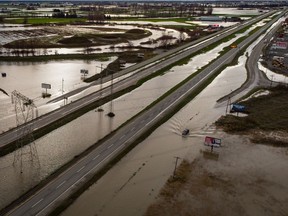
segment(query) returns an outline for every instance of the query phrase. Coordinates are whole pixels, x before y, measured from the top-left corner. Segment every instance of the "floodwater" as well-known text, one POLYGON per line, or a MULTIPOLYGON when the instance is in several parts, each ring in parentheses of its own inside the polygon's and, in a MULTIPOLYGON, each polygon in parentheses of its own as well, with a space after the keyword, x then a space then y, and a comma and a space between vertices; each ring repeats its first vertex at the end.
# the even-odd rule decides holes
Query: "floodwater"
MULTIPOLYGON (((10 96, 12 91, 16 90, 33 100, 38 108, 39 114, 40 115, 57 108, 62 105, 62 102, 55 104, 44 105, 47 101, 56 97, 63 93, 61 91, 68 92, 76 88, 89 85, 83 82, 80 72, 81 69, 87 69, 89 73, 88 77, 100 72, 101 63, 104 67, 117 58, 112 56, 108 61, 104 62, 96 61, 56 61, 45 63, 18 63, 18 64, 6 62, 0 63, 0 71, 8 73, 6 78, 0 78, 0 87, 6 91, 10 96), (52 89, 47 91, 52 94, 51 98, 42 99, 41 94, 46 90, 41 88, 41 83, 46 83, 51 84, 52 89), (26 79, 28 78, 33 77, 33 79, 26 79)), ((15 127, 16 123, 14 113, 14 106, 7 95, 1 94, 0 97, 0 132, 4 132, 10 128, 15 127)), ((193 59, 192 69, 190 65, 189 68, 194 70, 198 69, 217 56, 219 51, 221 51, 223 46, 227 46, 241 36, 247 34, 247 32, 253 29, 257 25, 261 25, 264 23, 260 22, 245 33, 236 37, 228 42, 209 52, 198 56, 193 59), (207 54, 215 56, 213 57, 205 58, 207 54), (208 59, 205 61, 202 59, 208 59)), ((94 91, 98 89, 96 86, 91 89, 86 91, 85 93, 94 91)), ((71 99, 77 99, 77 97, 71 97, 71 99)), ((130 28, 124 25, 123 28, 130 28)), ((173 70, 178 70, 178 68, 174 68, 173 70)), ((142 39, 137 42, 140 43, 142 39)), ((83 94, 77 96, 83 96, 83 94)))
POLYGON ((260 9, 240 9, 240 10, 236 8, 213 8, 213 14, 219 14, 224 15, 222 14, 229 15, 234 15, 232 16, 241 15, 258 15, 262 13, 258 10, 260 9))
POLYGON ((269 80, 271 80, 271 85, 274 85, 273 81, 274 82, 288 84, 288 77, 282 74, 279 74, 272 71, 267 68, 260 63, 262 62, 258 62, 258 65, 259 69, 263 71, 266 75, 269 80))
MULTIPOLYGON (((7 92, 10 97, 13 91, 16 90, 27 97, 34 100, 35 105, 38 107, 39 115, 43 114, 59 107, 63 103, 45 105, 46 102, 62 94, 62 90, 65 93, 80 87, 88 85, 87 83, 83 82, 83 78, 80 73, 81 68, 89 71, 88 77, 100 72, 101 65, 106 66, 118 57, 110 57, 110 60, 104 62, 95 60, 91 61, 76 60, 54 61, 34 63, 14 63, 4 62, 0 63, 0 71, 8 73, 6 78, 0 77, 0 88, 7 92), (42 83, 51 84, 51 89, 48 89, 47 92, 52 94, 51 98, 42 99, 42 93, 46 91, 45 89, 41 88, 42 83)), ((11 101, 11 98, 1 92, 0 97, 0 131, 5 131, 10 128, 16 126, 14 106, 11 101)))
MULTIPOLYGON (((161 45, 160 41, 150 44, 141 44, 144 42, 153 41, 159 38, 164 34, 172 36, 175 39, 171 39, 170 43, 172 44, 176 43, 177 39, 179 38, 180 32, 176 30, 167 28, 163 28, 159 27, 157 28, 140 27, 132 25, 117 24, 113 23, 113 24, 102 25, 78 26, 71 26, 67 25, 60 28, 56 26, 54 27, 27 27, 21 26, 0 28, 0 46, 15 40, 26 39, 33 37, 40 38, 44 36, 47 37, 47 31, 50 32, 51 31, 56 33, 49 33, 55 36, 57 32, 70 32, 70 34, 75 34, 81 32, 97 32, 102 34, 111 33, 123 33, 130 29, 141 29, 146 30, 152 33, 150 36, 141 39, 129 41, 130 45, 139 46, 147 48, 153 48, 157 47, 161 45), (95 27, 105 28, 108 30, 103 32, 92 28, 95 27), (14 30, 18 30, 19 31, 16 35, 14 30), (119 32, 115 32, 115 29, 119 29, 119 32)), ((85 52, 85 49, 81 48, 49 48, 47 49, 35 49, 36 55, 44 55, 65 54, 80 54, 85 52)), ((123 49, 123 47, 127 47, 128 43, 120 43, 112 46, 111 45, 95 46, 89 48, 97 49, 90 52, 92 53, 120 52, 122 52, 129 49, 123 49)), ((2 55, 7 55, 5 48, 1 48, 2 55)), ((183 37, 187 38, 188 36, 185 32, 183 37)))
MULTIPOLYGON (((155 78, 146 82, 142 86, 127 94, 113 101, 113 112, 117 115, 112 119, 105 116, 110 110, 110 102, 103 106, 105 111, 102 114, 94 111, 89 112, 75 120, 35 141, 37 148, 39 158, 39 162, 34 158, 33 162, 29 161, 30 149, 28 145, 22 149, 26 156, 23 157, 23 169, 24 173, 20 175, 19 161, 13 166, 14 153, 5 156, 0 158, 0 169, 3 175, 0 181, 0 207, 3 207, 53 172, 55 170, 89 147, 107 134, 111 132, 167 91, 219 55, 218 53, 222 48, 227 46, 237 39, 237 37, 232 40, 217 47, 211 51, 202 54, 191 59, 187 64, 174 67, 161 76, 155 78)), ((215 101, 222 95, 241 85, 245 79, 245 69, 242 68, 246 57, 241 57, 239 65, 228 69, 229 73, 225 71, 224 75, 220 80, 221 84, 210 85, 205 92, 208 91, 206 96, 200 95, 191 103, 195 104, 192 108, 184 108, 186 114, 182 113, 183 117, 174 117, 166 124, 166 128, 164 134, 156 135, 156 137, 147 139, 144 143, 147 143, 148 148, 153 148, 153 151, 145 150, 139 150, 144 153, 141 157, 151 158, 155 161, 151 162, 149 166, 153 167, 156 162, 162 164, 164 173, 157 175, 157 185, 151 189, 157 194, 156 189, 159 189, 170 174, 173 167, 173 155, 180 156, 184 156, 186 150, 190 148, 192 144, 189 140, 200 136, 210 130, 211 123, 215 121, 223 111, 223 108, 214 109, 215 101), (191 137, 182 140, 181 133, 184 128, 188 128, 192 130, 191 137), (161 159, 153 154, 151 157, 151 151, 168 158, 161 159), (169 169, 163 168, 169 163, 172 165, 169 169), (162 152, 170 152, 171 156, 162 152), (186 147, 181 144, 185 143, 186 147)), ((128 160, 134 168, 132 169, 128 168, 125 172, 129 175, 140 168, 139 159, 128 160)), ((135 152, 139 148, 145 148, 141 143, 130 157, 136 157, 135 152)), ((150 183, 155 176, 150 179, 149 175, 141 180, 144 184, 146 178, 150 183)), ((147 169, 148 165, 145 165, 141 159, 141 165, 147 169)), ((157 173, 162 171, 157 169, 150 173, 157 173)), ((19 66, 18 73, 23 69, 19 66)), ((38 70, 34 71, 35 75, 38 70)))
POLYGON ((220 105, 216 104, 216 100, 229 93, 240 86, 246 79, 245 63, 246 57, 241 55, 238 65, 230 67, 225 70, 200 94, 169 120, 152 133, 149 137, 137 146, 104 176, 79 197, 61 216, 75 216, 81 214, 89 216, 95 215, 104 216, 124 215, 128 216, 143 215, 147 207, 156 199, 160 189, 166 181, 173 173, 176 157, 180 157, 182 161, 184 158, 194 159, 202 147, 205 135, 211 135, 215 130, 213 122, 226 112, 226 102, 220 105), (181 133, 184 128, 190 129, 190 137, 182 138, 181 133))

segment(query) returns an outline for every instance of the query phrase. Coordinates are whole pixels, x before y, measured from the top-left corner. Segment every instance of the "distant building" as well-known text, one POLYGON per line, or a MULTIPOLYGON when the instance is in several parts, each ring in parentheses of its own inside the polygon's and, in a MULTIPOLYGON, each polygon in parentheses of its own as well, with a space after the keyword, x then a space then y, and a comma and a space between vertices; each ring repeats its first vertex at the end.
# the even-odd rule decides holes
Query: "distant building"
POLYGON ((232 22, 240 22, 243 20, 239 17, 227 17, 226 16, 225 21, 232 22))
POLYGON ((215 21, 216 22, 223 21, 223 18, 218 16, 202 16, 197 18, 199 19, 197 20, 202 21, 215 21))
POLYGON ((271 49, 287 49, 288 46, 288 42, 281 41, 277 41, 273 43, 271 47, 271 49))

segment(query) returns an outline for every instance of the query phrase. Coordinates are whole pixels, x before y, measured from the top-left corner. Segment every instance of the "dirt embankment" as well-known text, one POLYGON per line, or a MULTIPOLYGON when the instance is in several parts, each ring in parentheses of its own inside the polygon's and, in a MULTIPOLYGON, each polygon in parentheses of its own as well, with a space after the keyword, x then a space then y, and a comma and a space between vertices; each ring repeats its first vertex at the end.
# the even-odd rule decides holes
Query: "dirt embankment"
POLYGON ((35 30, 33 31, 34 37, 32 38, 16 40, 12 42, 8 43, 3 46, 6 48, 20 49, 51 48, 64 48, 92 46, 108 45, 122 43, 127 43, 131 40, 141 39, 150 36, 152 33, 149 31, 138 29, 130 29, 123 33, 110 33, 102 34, 97 31, 93 31, 93 29, 89 31, 85 30, 82 31, 68 28, 62 27, 62 29, 49 27, 49 28, 40 29, 36 34, 35 30), (48 36, 41 35, 46 31, 48 36), (34 36, 38 35, 38 37, 34 36))

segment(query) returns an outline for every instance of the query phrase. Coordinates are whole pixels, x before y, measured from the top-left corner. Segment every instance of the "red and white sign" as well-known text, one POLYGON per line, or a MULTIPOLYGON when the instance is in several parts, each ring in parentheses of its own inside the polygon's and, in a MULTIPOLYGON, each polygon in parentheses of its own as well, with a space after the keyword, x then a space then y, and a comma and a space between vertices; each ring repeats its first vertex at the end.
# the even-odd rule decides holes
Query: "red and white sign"
POLYGON ((215 138, 214 137, 210 137, 206 136, 205 138, 204 145, 216 147, 220 147, 221 145, 221 139, 215 138))
POLYGON ((281 41, 277 41, 275 44, 275 48, 278 49, 287 49, 288 45, 288 43, 286 42, 281 41))

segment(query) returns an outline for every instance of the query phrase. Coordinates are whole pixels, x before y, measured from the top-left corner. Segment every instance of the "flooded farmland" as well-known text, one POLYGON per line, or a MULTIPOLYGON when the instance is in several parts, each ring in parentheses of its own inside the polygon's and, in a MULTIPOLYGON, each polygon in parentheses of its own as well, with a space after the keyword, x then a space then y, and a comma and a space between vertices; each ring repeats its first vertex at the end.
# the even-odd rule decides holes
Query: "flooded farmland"
MULTIPOLYGON (((228 93, 242 84, 247 76, 243 67, 246 57, 242 56, 238 65, 228 69, 204 91, 169 121, 162 126, 146 140, 138 146, 96 184, 88 192, 94 201, 100 198, 98 192, 105 188, 106 193, 102 200, 98 202, 98 206, 88 206, 87 215, 112 215, 111 209, 118 210, 128 210, 122 214, 133 215, 143 212, 145 208, 155 197, 161 187, 173 170, 175 154, 181 157, 198 152, 204 135, 214 133, 213 123, 224 110, 225 105, 215 106, 215 101, 220 97, 228 93), (134 209, 123 208, 124 205, 139 197, 139 184, 144 196, 139 201, 139 205, 134 209), (191 129, 192 133, 186 140, 181 137, 181 131, 185 128, 191 129), (118 181, 105 181, 106 178, 120 179, 118 181), (136 173, 135 178, 132 173, 136 173), (155 164, 159 165, 156 169, 155 164)), ((100 113, 92 111, 36 141, 39 156, 40 164, 32 164, 25 161, 24 174, 20 175, 19 170, 12 166, 13 154, 8 155, 0 159, 1 163, 0 169, 6 174, 1 181, 2 193, 0 203, 2 207, 30 188, 65 163, 126 121, 179 82, 205 65, 219 54, 217 53, 229 43, 219 46, 214 50, 196 57, 185 65, 174 67, 163 75, 147 82, 137 89, 113 101, 114 112, 117 116, 113 119, 109 119, 105 114, 109 111, 110 103, 103 106, 106 113, 100 113), (82 137, 74 135, 80 133, 82 137)), ((63 214, 71 215, 79 209, 78 205, 83 206, 82 202, 92 205, 90 196, 86 194, 63 214)), ((61 92, 61 76, 59 76, 60 80, 58 84, 58 93, 61 92)), ((75 72, 75 79, 70 86, 80 77, 75 72)), ((83 63, 78 60, 79 65, 83 63)), ((93 64, 90 69, 93 71, 93 64)))
MULTIPOLYGON (((218 53, 225 47, 234 41, 229 41, 208 52, 197 56, 191 59, 187 64, 173 67, 163 75, 148 81, 138 88, 131 92, 113 101, 113 108, 116 115, 112 120, 105 115, 109 112, 110 106, 110 102, 103 106, 105 113, 100 113, 93 111, 89 112, 70 123, 58 129, 35 141, 38 152, 40 164, 32 164, 28 162, 24 163, 24 175, 20 174, 18 169, 12 166, 14 154, 10 154, 1 158, 0 159, 2 165, 1 168, 6 177, 1 180, 1 206, 5 206, 11 200, 12 200, 44 178, 56 169, 70 160, 76 155, 83 151, 123 123, 136 114, 163 94, 178 83, 208 63, 219 55, 218 53), (17 185, 22 185, 16 191, 17 185), (29 173, 25 173, 25 170, 29 170, 29 173), (30 168, 35 166, 35 170, 30 168), (202 61, 205 57, 206 61, 202 61), (78 136, 79 132, 82 136, 78 136)), ((174 127, 174 134, 176 139, 180 138, 181 130, 185 127, 190 127, 185 122, 190 123, 185 120, 179 120, 174 127)), ((239 76, 233 81, 242 83, 245 78, 245 74, 242 67, 243 61, 239 67, 244 77, 240 80, 239 76)), ((197 123, 196 125, 191 125, 197 133, 201 133, 201 129, 203 125, 197 123)), ((189 114, 190 118, 204 108, 200 108, 193 109, 193 113, 189 114)), ((227 85, 227 89, 222 87, 216 91, 231 91, 231 86, 227 85)), ((211 95, 209 101, 211 98, 212 107, 216 96, 211 95)), ((207 115, 203 113, 203 122, 207 121, 207 115)), ((203 107, 204 102, 199 102, 203 107)), ((233 82, 229 82, 236 88, 233 82)), ((198 114, 196 119, 202 115, 198 114)), ((213 115, 213 119, 218 117, 213 115)), ((29 146, 24 147, 29 149, 29 146)))

